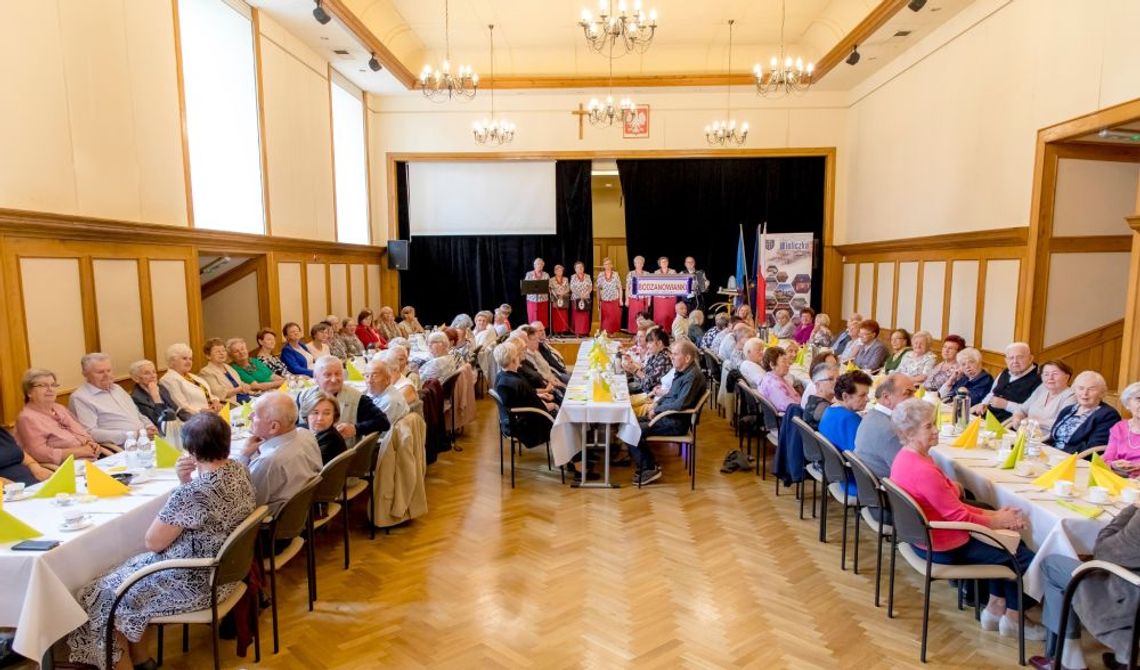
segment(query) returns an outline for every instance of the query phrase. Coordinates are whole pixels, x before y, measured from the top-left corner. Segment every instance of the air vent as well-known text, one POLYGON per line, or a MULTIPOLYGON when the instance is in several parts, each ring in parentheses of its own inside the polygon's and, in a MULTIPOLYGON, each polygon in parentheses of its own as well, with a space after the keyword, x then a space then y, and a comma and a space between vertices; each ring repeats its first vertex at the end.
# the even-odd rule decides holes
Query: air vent
POLYGON ((906 37, 908 36, 913 32, 910 30, 899 30, 892 36, 897 37, 906 37))
POLYGON ((340 56, 348 56, 349 54, 350 53, 346 50, 342 49, 336 49, 332 52, 340 56))

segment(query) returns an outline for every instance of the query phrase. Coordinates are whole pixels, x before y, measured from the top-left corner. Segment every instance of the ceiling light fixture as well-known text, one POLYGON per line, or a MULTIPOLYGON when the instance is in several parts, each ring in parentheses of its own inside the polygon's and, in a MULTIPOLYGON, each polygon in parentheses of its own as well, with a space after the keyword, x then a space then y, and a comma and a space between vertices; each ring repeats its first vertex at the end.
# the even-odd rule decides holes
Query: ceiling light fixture
POLYGON ((583 8, 578 24, 583 30, 588 45, 594 52, 601 53, 609 49, 611 59, 613 55, 612 49, 615 43, 620 43, 623 49, 619 56, 631 52, 644 53, 651 45, 657 25, 657 9, 651 9, 647 16, 642 7, 642 0, 634 0, 632 14, 628 10, 625 0, 618 0, 616 15, 613 9, 611 0, 599 0, 599 15, 595 20, 589 9, 583 8))
POLYGON ((789 93, 806 91, 813 84, 814 63, 809 62, 805 64, 802 58, 786 56, 785 45, 786 0, 781 0, 780 56, 772 56, 770 63, 770 70, 766 73, 758 62, 753 69, 757 93, 766 96, 781 96, 789 93))
POLYGON ((322 25, 328 24, 331 20, 331 16, 322 8, 322 0, 316 0, 316 6, 312 13, 315 19, 322 25))
POLYGON ((470 99, 475 97, 478 87, 478 76, 469 65, 460 65, 456 73, 451 74, 451 64, 449 34, 449 2, 445 0, 445 58, 440 67, 434 69, 429 65, 425 64, 419 78, 419 84, 426 98, 438 102, 442 102, 456 97, 470 99))
POLYGON ((907 6, 911 11, 916 12, 920 11, 926 4, 927 0, 910 0, 907 6))
POLYGON ((475 141, 480 144, 501 145, 513 141, 516 128, 515 124, 508 121, 495 119, 494 100, 495 81, 494 76, 494 45, 493 36, 494 24, 488 26, 490 33, 490 68, 492 85, 490 90, 491 108, 489 120, 484 120, 473 125, 473 133, 475 141))
POLYGON ((611 41, 609 60, 609 93, 603 102, 593 97, 587 105, 587 117, 592 125, 603 126, 611 126, 618 122, 624 124, 633 120, 635 116, 635 106, 631 99, 627 97, 621 99, 616 105, 612 93, 613 50, 614 46, 611 41))
POLYGON ((374 53, 371 53, 371 57, 368 64, 372 71, 377 72, 381 70, 382 66, 376 57, 374 53))
POLYGON ((749 125, 746 121, 738 128, 731 114, 732 60, 733 32, 734 19, 729 19, 728 24, 729 28, 728 55, 728 78, 726 86, 726 120, 714 121, 711 125, 705 126, 706 141, 711 145, 717 146, 740 145, 745 142, 749 131, 749 125))
POLYGON ((846 63, 853 66, 857 64, 860 60, 861 56, 857 50, 857 45, 855 45, 852 50, 851 54, 846 58, 846 63))

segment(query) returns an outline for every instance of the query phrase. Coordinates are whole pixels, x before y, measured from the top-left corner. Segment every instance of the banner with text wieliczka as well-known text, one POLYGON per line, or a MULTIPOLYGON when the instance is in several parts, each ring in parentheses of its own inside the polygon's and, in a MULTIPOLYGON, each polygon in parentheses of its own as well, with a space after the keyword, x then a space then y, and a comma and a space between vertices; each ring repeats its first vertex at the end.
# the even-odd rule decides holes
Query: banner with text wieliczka
POLYGON ((794 318, 805 307, 809 307, 813 277, 813 235, 809 233, 787 233, 765 234, 758 230, 760 252, 756 260, 757 265, 755 277, 759 278, 758 285, 764 286, 762 309, 768 322, 772 323, 774 310, 778 308, 789 308, 794 318))

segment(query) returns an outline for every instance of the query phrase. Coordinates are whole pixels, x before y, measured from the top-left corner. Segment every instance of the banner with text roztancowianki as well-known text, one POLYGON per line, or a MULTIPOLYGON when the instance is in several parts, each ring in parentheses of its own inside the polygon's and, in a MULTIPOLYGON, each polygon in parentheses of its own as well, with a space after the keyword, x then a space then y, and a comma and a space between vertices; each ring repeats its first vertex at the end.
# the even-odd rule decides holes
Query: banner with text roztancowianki
POLYGON ((789 308, 795 319, 801 310, 810 305, 813 276, 813 235, 809 233, 764 233, 758 230, 759 248, 756 272, 759 286, 764 286, 764 300, 762 308, 768 324, 774 323, 773 312, 779 308, 789 308))

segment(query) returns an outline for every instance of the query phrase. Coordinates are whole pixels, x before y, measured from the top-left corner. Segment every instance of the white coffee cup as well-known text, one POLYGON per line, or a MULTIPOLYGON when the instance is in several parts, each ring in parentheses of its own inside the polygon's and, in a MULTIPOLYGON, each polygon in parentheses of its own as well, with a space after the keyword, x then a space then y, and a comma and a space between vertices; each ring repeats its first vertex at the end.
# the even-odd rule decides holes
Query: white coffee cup
POLYGON ((8 500, 13 500, 23 495, 25 488, 25 484, 21 482, 11 482, 4 486, 4 497, 8 500))
POLYGON ((941 435, 945 437, 950 437, 954 435, 955 427, 951 424, 944 424, 941 428, 941 435))
POLYGON ((1034 466, 1032 461, 1022 460, 1015 465, 1014 470, 1015 474, 1022 476, 1030 476, 1034 474, 1034 466))
POLYGON ((1109 498, 1109 493, 1107 488, 1098 486, 1093 486, 1088 489, 1087 497, 1090 502, 1099 504, 1108 502, 1109 498))
POLYGON ((1126 486, 1121 491, 1120 498, 1123 503, 1130 504, 1135 504, 1140 498, 1140 489, 1130 486, 1126 486))
POLYGON ((85 515, 82 509, 74 508, 70 508, 63 511, 63 516, 65 525, 72 526, 79 525, 85 517, 85 515))
POLYGON ((1053 492, 1058 496, 1067 498, 1072 496, 1074 485, 1073 481, 1063 480, 1057 480, 1053 486, 1053 492))

